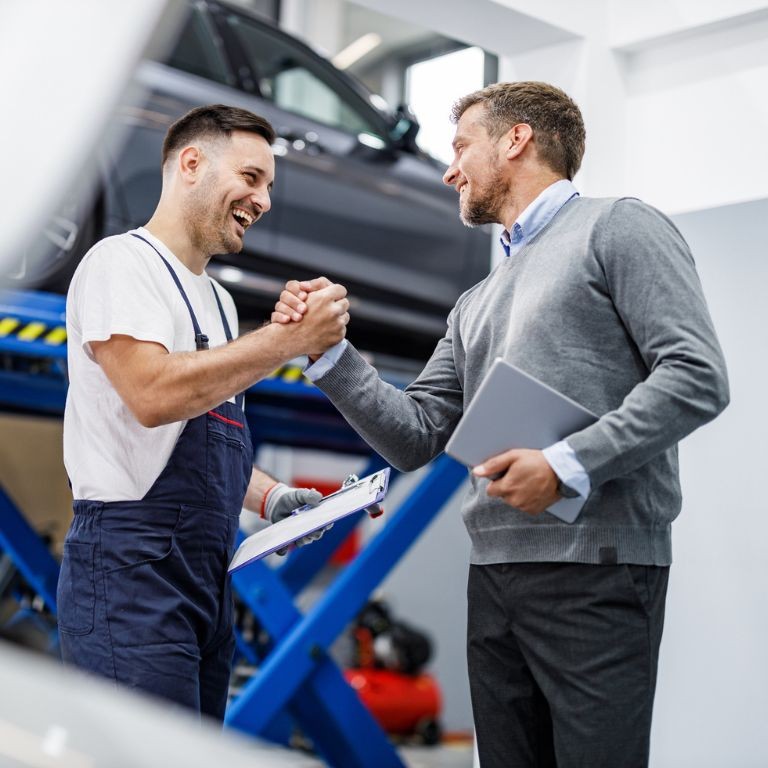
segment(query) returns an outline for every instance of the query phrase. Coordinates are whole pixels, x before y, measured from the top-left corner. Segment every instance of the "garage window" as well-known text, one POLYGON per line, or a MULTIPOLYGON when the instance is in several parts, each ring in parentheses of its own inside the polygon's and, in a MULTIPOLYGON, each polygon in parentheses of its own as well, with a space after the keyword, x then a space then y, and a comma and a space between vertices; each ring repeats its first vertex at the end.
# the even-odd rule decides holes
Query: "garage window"
POLYGON ((421 125, 417 140, 418 145, 427 152, 446 163, 450 163, 452 159, 451 144, 455 130, 449 119, 452 105, 456 98, 482 88, 486 83, 487 55, 480 47, 468 47, 413 63, 406 71, 406 99, 421 125))

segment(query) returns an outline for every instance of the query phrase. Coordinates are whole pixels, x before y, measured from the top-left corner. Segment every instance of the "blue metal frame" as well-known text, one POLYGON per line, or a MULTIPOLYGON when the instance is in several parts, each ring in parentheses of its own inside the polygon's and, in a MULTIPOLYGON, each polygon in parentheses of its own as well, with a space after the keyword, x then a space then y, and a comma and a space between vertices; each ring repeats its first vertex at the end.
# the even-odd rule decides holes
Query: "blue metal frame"
POLYGON ((14 316, 25 322, 41 322, 51 326, 65 325, 65 315, 66 301, 63 295, 36 291, 15 291, 0 291, 0 316, 14 316))
POLYGON ((43 600, 54 616, 56 612, 56 587, 58 579, 59 567, 49 550, 37 534, 29 525, 17 508, 2 488, 0 488, 0 549, 10 556, 19 571, 27 582, 43 600))
MULTIPOLYGON (((312 742, 316 750, 333 766, 371 765, 361 761, 347 762, 336 752, 342 743, 348 760, 358 753, 376 754, 382 768, 403 768, 385 736, 325 651, 313 648, 312 653, 318 676, 306 680, 300 691, 282 701, 280 706, 272 707, 265 701, 253 699, 251 680, 228 710, 226 724, 246 732, 275 740, 275 730, 285 732, 285 719, 288 715, 312 742), (270 710, 256 727, 249 723, 232 719, 231 714, 237 703, 251 701, 257 709, 266 703, 270 710), (362 737, 362 744, 355 746, 355 740, 362 737), (317 727, 320 720, 325 724, 324 728, 317 727), (307 708, 307 701, 314 702, 307 708)), ((276 572, 263 563, 258 562, 233 574, 233 585, 238 595, 254 613, 272 639, 273 649, 266 655, 267 660, 281 648, 287 633, 303 619, 276 572)), ((256 694, 258 699, 263 695, 263 691, 256 694)))
MULTIPOLYGON (((366 600, 432 520, 467 475, 465 469, 444 455, 433 463, 427 475, 395 514, 382 520, 382 529, 338 576, 316 605, 304 616, 293 603, 295 596, 313 579, 365 513, 342 520, 317 543, 293 552, 282 566, 273 570, 261 561, 233 574, 235 592, 266 630, 273 645, 266 653, 248 646, 240 634, 237 639, 241 653, 250 662, 261 666, 231 705, 226 716, 226 725, 287 744, 295 722, 330 766, 337 768, 404 768, 392 745, 327 653, 332 642, 361 609, 366 600)), ((249 390, 245 411, 257 443, 262 442, 336 450, 370 455, 370 449, 343 421, 321 392, 302 380, 266 379, 249 390)), ((0 407, 56 414, 62 414, 66 395, 66 343, 48 344, 43 334, 31 341, 0 335, 0 352, 14 363, 0 373, 0 407)), ((22 575, 55 614, 55 594, 59 565, 0 487, 0 546, 13 560, 22 575)), ((0 316, 57 327, 64 325, 64 298, 33 292, 0 293, 0 316)), ((365 474, 380 468, 385 463, 375 454, 365 474)))
POLYGON ((315 745, 331 764, 339 768, 363 768, 371 765, 371 755, 376 755, 376 766, 401 766, 399 759, 387 742, 375 738, 365 724, 351 701, 343 702, 333 681, 334 675, 326 649, 363 606, 367 598, 428 525, 466 477, 466 469, 448 457, 442 456, 433 463, 428 474, 391 519, 356 558, 338 577, 311 611, 302 618, 290 603, 290 593, 274 572, 265 567, 242 569, 233 576, 239 595, 254 596, 249 606, 278 641, 256 674, 229 708, 226 719, 228 725, 255 734, 263 733, 274 716, 286 708, 317 718, 328 718, 350 705, 353 712, 343 711, 347 723, 344 750, 336 751, 336 741, 342 736, 329 726, 333 738, 326 738, 321 730, 315 737, 322 740, 315 745), (334 688, 334 696, 320 696, 316 701, 317 708, 305 713, 302 707, 311 699, 308 690, 328 685, 334 688))
MULTIPOLYGON (((296 595, 303 590, 322 569, 337 549, 354 530, 360 521, 366 514, 364 510, 335 522, 332 529, 310 547, 305 547, 295 550, 276 571, 282 582, 292 595, 296 595)), ((364 477, 385 467, 386 463, 380 456, 374 455, 359 476, 364 477)), ((390 468, 390 489, 399 476, 397 469, 390 468)))

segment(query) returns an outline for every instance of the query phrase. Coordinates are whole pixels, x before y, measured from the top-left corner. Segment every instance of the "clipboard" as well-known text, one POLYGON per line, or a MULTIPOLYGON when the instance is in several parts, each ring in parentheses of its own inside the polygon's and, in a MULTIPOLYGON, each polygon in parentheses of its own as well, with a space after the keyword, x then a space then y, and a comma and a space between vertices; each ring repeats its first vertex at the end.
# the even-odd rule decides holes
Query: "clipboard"
MULTIPOLYGON (((446 453, 471 468, 494 456, 514 448, 543 449, 596 422, 598 418, 595 414, 569 398, 501 358, 496 358, 445 447, 446 453)), ((575 522, 586 500, 581 497, 560 499, 546 511, 567 523, 575 522)))
POLYGON ((232 573, 254 561, 261 559, 330 524, 382 500, 387 492, 391 468, 387 467, 342 488, 325 497, 314 507, 306 506, 298 508, 289 516, 253 534, 244 540, 236 552, 228 567, 228 572, 232 573))

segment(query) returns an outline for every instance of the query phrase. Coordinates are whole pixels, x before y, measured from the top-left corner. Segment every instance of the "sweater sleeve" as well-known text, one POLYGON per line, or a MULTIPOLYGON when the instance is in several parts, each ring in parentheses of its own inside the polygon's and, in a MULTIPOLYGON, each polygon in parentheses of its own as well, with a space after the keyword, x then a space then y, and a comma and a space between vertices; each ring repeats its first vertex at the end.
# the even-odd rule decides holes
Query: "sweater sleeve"
POLYGON ((593 488, 613 478, 630 473, 719 414, 728 405, 729 393, 725 363, 704 298, 689 248, 672 222, 661 213, 637 200, 623 199, 615 202, 599 224, 595 236, 596 255, 605 277, 606 285, 620 319, 634 343, 648 371, 647 377, 632 389, 618 408, 605 414, 594 425, 567 437, 568 442, 589 474, 593 488))
POLYGON ((403 391, 381 380, 375 369, 366 362, 350 343, 333 368, 315 382, 364 440, 391 464, 402 471, 411 471, 427 463, 442 451, 462 413, 463 392, 456 370, 452 340, 456 309, 449 316, 447 333, 438 343, 430 359, 419 377, 403 391))

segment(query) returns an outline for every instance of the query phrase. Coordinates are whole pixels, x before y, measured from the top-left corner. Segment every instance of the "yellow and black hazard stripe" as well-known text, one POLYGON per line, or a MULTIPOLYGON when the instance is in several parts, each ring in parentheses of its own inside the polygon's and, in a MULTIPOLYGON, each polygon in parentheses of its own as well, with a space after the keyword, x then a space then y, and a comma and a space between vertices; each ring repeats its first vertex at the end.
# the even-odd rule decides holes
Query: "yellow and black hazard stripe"
POLYGON ((266 378, 273 380, 280 380, 289 383, 302 383, 311 387, 312 382, 304 376, 302 367, 295 364, 287 364, 279 368, 266 378))
POLYGON ((51 326, 45 323, 37 321, 25 322, 14 316, 0 317, 0 339, 11 338, 24 342, 40 342, 57 347, 64 345, 67 339, 66 327, 62 325, 51 326))

